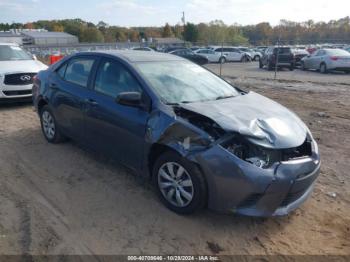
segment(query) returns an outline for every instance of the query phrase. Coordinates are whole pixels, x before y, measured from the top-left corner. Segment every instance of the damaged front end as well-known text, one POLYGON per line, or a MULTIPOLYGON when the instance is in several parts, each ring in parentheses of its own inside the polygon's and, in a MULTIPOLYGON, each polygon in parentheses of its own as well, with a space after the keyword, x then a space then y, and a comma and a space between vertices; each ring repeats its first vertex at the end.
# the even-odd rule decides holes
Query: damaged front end
POLYGON ((320 162, 317 144, 303 125, 298 131, 298 139, 293 138, 284 144, 282 139, 284 134, 288 133, 289 139, 291 131, 282 126, 282 133, 275 129, 271 128, 276 121, 252 119, 248 125, 239 127, 235 130, 225 128, 221 126, 223 116, 220 124, 213 118, 200 113, 196 110, 191 110, 185 106, 173 106, 173 115, 156 116, 150 119, 148 137, 150 142, 162 144, 172 148, 191 161, 197 163, 206 179, 209 193, 208 206, 214 210, 224 212, 232 212, 245 215, 256 216, 286 215, 305 201, 312 192, 313 184, 318 175, 320 167, 320 162), (283 145, 291 145, 293 140, 294 145, 289 147, 283 145), (301 136, 304 129, 304 137, 301 136), (259 131, 257 127, 262 127, 259 131))

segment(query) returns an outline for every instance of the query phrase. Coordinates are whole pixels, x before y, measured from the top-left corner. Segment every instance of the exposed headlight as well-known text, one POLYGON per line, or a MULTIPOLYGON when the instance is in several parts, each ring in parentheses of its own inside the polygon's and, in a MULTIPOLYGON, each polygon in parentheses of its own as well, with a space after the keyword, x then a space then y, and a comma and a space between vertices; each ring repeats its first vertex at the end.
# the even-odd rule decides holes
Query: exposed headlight
POLYGON ((283 161, 287 161, 300 158, 310 157, 312 154, 314 142, 308 139, 299 147, 284 149, 268 149, 254 144, 249 141, 243 137, 237 136, 222 144, 223 147, 233 154, 239 158, 260 168, 269 168, 275 163, 283 161))

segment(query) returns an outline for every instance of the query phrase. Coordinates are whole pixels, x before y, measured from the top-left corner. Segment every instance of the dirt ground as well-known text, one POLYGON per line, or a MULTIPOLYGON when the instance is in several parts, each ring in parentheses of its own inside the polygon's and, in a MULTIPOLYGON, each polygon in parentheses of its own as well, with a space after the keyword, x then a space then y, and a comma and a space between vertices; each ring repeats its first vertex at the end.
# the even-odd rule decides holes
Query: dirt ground
MULTIPOLYGON (((41 133, 37 116, 30 104, 14 105, 2 105, 0 109, 0 254, 132 254, 227 254, 256 255, 277 254, 350 255, 350 97, 350 76, 339 74, 320 75, 316 72, 286 71, 278 73, 279 80, 271 81, 272 73, 256 69, 258 65, 252 64, 228 64, 224 66, 224 74, 229 80, 247 90, 255 91, 272 98, 296 112, 309 126, 319 144, 323 164, 321 174, 312 197, 299 209, 287 216, 266 219, 217 214, 207 210, 192 216, 179 216, 169 211, 159 202, 150 185, 110 159, 92 154, 72 142, 59 145, 50 145, 44 139, 41 133)), ((218 71, 218 65, 209 65, 210 69, 218 71)))

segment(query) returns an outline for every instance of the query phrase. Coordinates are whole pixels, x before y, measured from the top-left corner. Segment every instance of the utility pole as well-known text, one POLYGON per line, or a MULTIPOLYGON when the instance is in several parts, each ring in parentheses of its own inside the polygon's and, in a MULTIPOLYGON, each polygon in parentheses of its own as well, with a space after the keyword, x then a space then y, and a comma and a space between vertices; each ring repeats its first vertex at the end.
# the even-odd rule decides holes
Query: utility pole
POLYGON ((184 27, 183 31, 184 33, 183 38, 184 36, 184 47, 186 43, 185 36, 185 29, 187 28, 185 28, 186 26, 185 13, 183 10, 182 15, 183 29, 184 27))

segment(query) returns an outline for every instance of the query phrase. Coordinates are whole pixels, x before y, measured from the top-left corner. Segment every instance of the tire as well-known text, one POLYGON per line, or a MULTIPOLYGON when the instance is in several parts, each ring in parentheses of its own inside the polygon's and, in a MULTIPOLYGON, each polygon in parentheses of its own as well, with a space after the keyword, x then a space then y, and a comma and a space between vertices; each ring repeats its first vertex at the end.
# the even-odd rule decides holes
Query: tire
POLYGON ((325 74, 327 73, 327 67, 325 63, 322 63, 320 66, 320 73, 325 74))
POLYGON ((274 68, 271 62, 268 62, 268 70, 271 71, 274 69, 274 68))
POLYGON ((260 58, 259 60, 259 67, 261 70, 264 66, 260 58))
POLYGON ((254 61, 259 61, 260 59, 261 58, 257 55, 254 57, 254 61))
POLYGON ((48 105, 46 105, 41 109, 40 114, 40 116, 41 128, 44 136, 49 143, 57 144, 62 142, 65 141, 65 137, 60 132, 55 118, 54 115, 48 105))
POLYGON ((160 156, 156 161, 153 168, 152 173, 153 182, 156 190, 161 201, 167 208, 178 214, 191 214, 204 208, 207 202, 207 189, 206 182, 204 177, 196 165, 172 151, 168 151, 160 156), (176 179, 177 171, 182 170, 183 167, 182 175, 177 178, 176 179), (173 172, 170 172, 169 165, 172 166, 173 172))
POLYGON ((291 66, 289 68, 290 71, 294 71, 294 65, 292 63, 291 66))
POLYGON ((241 62, 244 63, 248 61, 248 59, 246 55, 245 55, 241 58, 241 62))
POLYGON ((224 57, 220 57, 219 62, 221 64, 227 63, 226 62, 226 58, 224 57))
POLYGON ((302 71, 306 71, 305 65, 304 62, 301 62, 301 69, 302 71))

